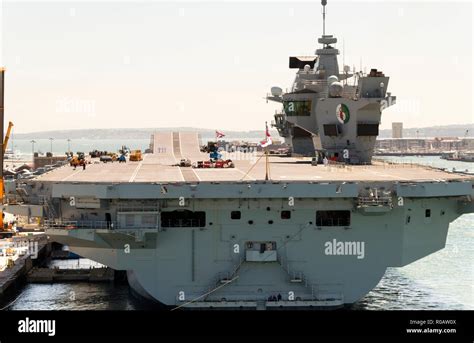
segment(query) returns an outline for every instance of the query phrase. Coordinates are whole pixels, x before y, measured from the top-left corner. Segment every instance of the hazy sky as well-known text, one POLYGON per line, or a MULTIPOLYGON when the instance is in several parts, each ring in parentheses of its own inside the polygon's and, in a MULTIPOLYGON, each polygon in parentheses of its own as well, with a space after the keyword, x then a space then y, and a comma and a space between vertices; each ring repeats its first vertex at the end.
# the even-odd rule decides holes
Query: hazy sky
MULTIPOLYGON (((6 65, 6 120, 14 120, 16 132, 62 129, 189 126, 236 130, 263 129, 264 122, 272 120, 278 105, 263 100, 271 86, 290 87, 295 71, 288 68, 288 57, 292 55, 311 55, 318 46, 317 38, 322 32, 320 0, 299 2, 288 1, 236 2, 121 1, 89 2, 57 1, 47 2, 3 1, 1 20, 1 65, 6 65)), ((345 45, 345 64, 358 67, 377 68, 390 77, 389 90, 398 97, 398 104, 385 111, 382 118, 382 128, 390 127, 392 121, 403 121, 406 127, 473 123, 473 58, 472 3, 447 1, 369 2, 328 0, 327 32, 339 38, 338 49, 345 45)))

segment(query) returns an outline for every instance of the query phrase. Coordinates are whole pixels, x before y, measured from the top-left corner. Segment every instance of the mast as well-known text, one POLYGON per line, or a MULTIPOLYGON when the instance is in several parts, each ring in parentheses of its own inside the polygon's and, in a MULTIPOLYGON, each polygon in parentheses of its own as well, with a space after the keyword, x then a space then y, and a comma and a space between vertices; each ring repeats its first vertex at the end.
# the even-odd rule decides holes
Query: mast
POLYGON ((321 0, 321 3, 323 7, 322 11, 323 19, 323 37, 325 34, 325 22, 326 10, 327 0, 321 0))

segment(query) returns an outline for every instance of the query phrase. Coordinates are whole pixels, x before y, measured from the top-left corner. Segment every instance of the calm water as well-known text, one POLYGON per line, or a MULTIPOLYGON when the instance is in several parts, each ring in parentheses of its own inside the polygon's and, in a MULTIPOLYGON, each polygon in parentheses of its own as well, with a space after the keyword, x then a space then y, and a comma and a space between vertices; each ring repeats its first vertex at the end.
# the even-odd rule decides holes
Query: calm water
MULTIPOLYGON (((447 240, 446 248, 407 266, 402 268, 390 268, 376 288, 360 301, 353 305, 353 309, 365 309, 376 310, 393 309, 426 310, 431 309, 444 310, 459 309, 474 310, 474 214, 469 214, 461 217, 451 224, 447 240)), ((22 290, 6 299, 0 300, 0 308, 17 298, 8 309, 14 310, 58 310, 62 309, 75 310, 121 310, 146 309, 150 306, 137 300, 132 297, 126 284, 112 284, 66 283, 49 285, 33 284, 25 286, 22 290)), ((474 163, 469 163, 445 161, 435 157, 408 157, 404 158, 389 158, 398 161, 422 163, 438 167, 463 170, 467 169, 474 173, 474 163)), ((72 264, 77 262, 65 261, 60 263, 72 264)), ((90 263, 86 259, 79 263, 90 263)))

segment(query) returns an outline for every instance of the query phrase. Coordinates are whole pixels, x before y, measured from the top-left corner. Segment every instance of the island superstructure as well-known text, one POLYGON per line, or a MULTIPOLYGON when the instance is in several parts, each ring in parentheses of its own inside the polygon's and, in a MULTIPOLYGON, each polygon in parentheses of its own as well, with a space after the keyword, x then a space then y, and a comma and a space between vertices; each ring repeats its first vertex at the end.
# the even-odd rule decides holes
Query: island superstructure
POLYGON ((139 295, 174 308, 249 308, 253 309, 338 307, 358 301, 377 285, 388 267, 402 267, 445 247, 449 224, 464 213, 474 212, 474 177, 416 165, 398 165, 372 161, 373 144, 377 136, 381 110, 395 101, 387 91, 388 77, 375 70, 369 75, 360 75, 353 87, 341 82, 349 78, 349 72, 339 73, 333 37, 324 34, 320 41, 323 46, 314 57, 289 59, 299 71, 292 92, 284 94, 278 89, 273 89, 272 100, 282 102, 284 110, 275 122, 281 134, 289 139, 295 153, 315 155, 329 163, 313 165, 307 157, 269 157, 270 180, 265 180, 267 165, 264 158, 233 160, 234 168, 196 168, 178 165, 183 157, 194 163, 210 158, 200 148, 199 134, 192 132, 156 132, 151 139, 151 153, 144 155, 143 160, 123 163, 91 163, 84 170, 66 166, 58 168, 33 179, 6 183, 6 212, 41 218, 51 239, 69 246, 71 251, 118 270, 126 270, 131 288, 139 295))
POLYGON ((325 34, 325 1, 323 1, 323 35, 317 40, 322 47, 317 49, 314 56, 294 56, 289 58, 289 67, 298 71, 290 91, 283 94, 281 87, 274 87, 267 99, 282 103, 284 109, 275 115, 274 126, 278 129, 279 133, 292 148, 294 153, 305 156, 329 157, 350 163, 370 163, 374 150, 375 141, 378 135, 382 110, 395 104, 397 98, 387 91, 390 78, 373 67, 368 75, 360 71, 351 73, 350 67, 345 65, 341 71, 337 59, 339 51, 335 46, 338 38, 325 34))

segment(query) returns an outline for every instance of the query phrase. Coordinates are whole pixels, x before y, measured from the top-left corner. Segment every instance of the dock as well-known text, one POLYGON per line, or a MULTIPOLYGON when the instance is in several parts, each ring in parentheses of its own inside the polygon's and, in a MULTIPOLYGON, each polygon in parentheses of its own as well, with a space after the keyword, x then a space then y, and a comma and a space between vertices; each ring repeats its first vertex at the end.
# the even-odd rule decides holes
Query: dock
POLYGON ((113 281, 115 277, 115 273, 113 269, 107 267, 101 268, 64 269, 56 268, 37 268, 35 267, 30 270, 26 276, 26 281, 30 283, 42 283, 65 282, 74 281, 97 282, 102 282, 113 281))
MULTIPOLYGON (((35 264, 35 258, 33 258, 32 254, 26 254, 15 259, 14 258, 12 266, 0 271, 0 295, 4 294, 8 290, 13 286, 24 279, 24 276, 32 269, 35 264)), ((40 259, 46 256, 50 248, 44 236, 42 237, 37 237, 28 241, 33 242, 38 242, 38 249, 35 253, 37 259, 40 259)))

